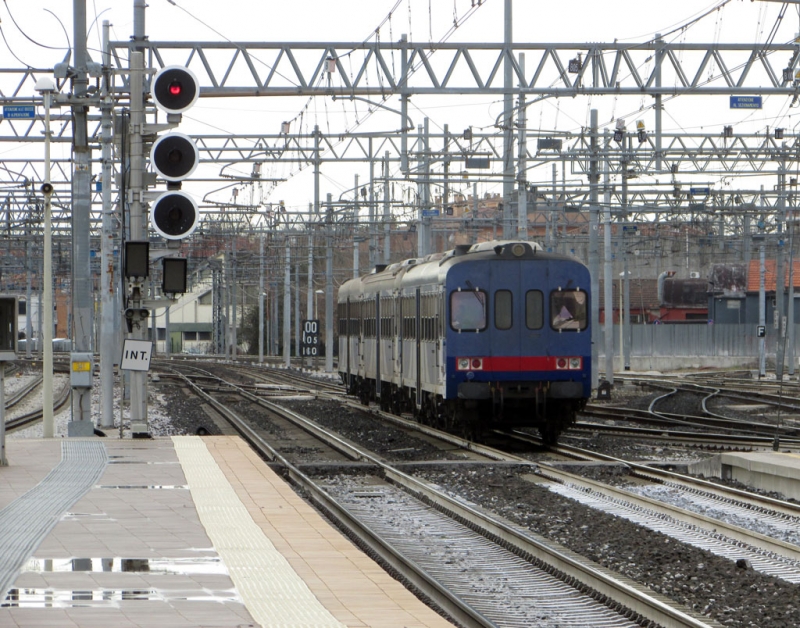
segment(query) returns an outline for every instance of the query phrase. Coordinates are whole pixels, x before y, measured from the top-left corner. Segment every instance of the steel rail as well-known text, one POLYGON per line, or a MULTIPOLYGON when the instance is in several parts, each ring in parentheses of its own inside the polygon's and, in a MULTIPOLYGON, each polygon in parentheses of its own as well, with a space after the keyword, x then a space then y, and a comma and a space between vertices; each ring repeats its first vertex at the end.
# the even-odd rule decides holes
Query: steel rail
MULTIPOLYGON (((339 451, 349 450, 353 459, 369 462, 379 469, 383 477, 476 531, 498 542, 523 557, 534 557, 566 576, 575 578, 601 596, 606 596, 636 613, 667 628, 699 628, 718 625, 714 621, 700 618, 678 608, 636 583, 625 580, 598 565, 593 564, 563 548, 557 549, 543 539, 516 529, 450 497, 424 482, 408 475, 370 453, 360 449, 298 415, 278 405, 242 391, 244 397, 309 429, 339 451)), ((249 427, 242 425, 242 433, 250 443, 265 444, 270 458, 286 465, 292 479, 302 486, 314 483, 265 443, 249 427)), ((338 512, 343 511, 331 498, 315 487, 308 487, 313 501, 326 510, 331 508, 338 512)), ((186 378, 187 382, 225 416, 234 414, 202 391, 186 378)))

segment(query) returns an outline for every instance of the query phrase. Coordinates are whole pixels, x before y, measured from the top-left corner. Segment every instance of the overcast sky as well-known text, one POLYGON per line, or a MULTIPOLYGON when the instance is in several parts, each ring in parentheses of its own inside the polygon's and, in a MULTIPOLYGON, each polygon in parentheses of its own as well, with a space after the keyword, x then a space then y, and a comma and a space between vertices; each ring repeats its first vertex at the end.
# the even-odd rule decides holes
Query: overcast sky
MULTIPOLYGON (((358 42, 379 37, 383 41, 397 41, 403 33, 413 41, 503 41, 504 0, 469 0, 224 0, 148 0, 146 30, 151 41, 281 41, 358 42)), ((649 0, 562 0, 558 1, 516 0, 512 15, 515 42, 642 42, 662 32, 668 41, 753 43, 768 41, 782 5, 778 2, 673 0, 668 2, 649 0), (683 30, 679 28, 721 4, 721 8, 683 30)), ((398 128, 398 116, 382 112, 364 123, 365 105, 320 98, 263 98, 255 99, 203 99, 186 115, 180 130, 190 133, 277 133, 281 120, 295 120, 303 109, 304 132, 316 125, 333 133, 349 128, 392 131, 398 128)), ((0 44, 3 67, 51 67, 62 60, 72 35, 72 3, 65 0, 4 0, 0 13, 3 40, 0 44)), ((717 132, 724 123, 753 131, 778 126, 793 129, 800 119, 787 100, 772 99, 761 112, 731 111, 724 96, 714 102, 686 97, 666 104, 665 130, 717 132)), ((616 117, 627 116, 631 125, 640 117, 653 124, 650 99, 619 101, 612 97, 551 100, 528 108, 529 128, 577 131, 588 123, 589 109, 598 108, 601 123, 611 125, 616 117)), ((417 126, 428 116, 435 131, 447 123, 452 131, 468 127, 490 130, 503 106, 497 98, 456 96, 445 98, 412 98, 411 118, 417 126)), ((133 30, 133 0, 86 0, 93 59, 100 61, 100 25, 105 19, 111 23, 113 40, 128 40, 133 30)), ((303 208, 312 200, 307 174, 296 176, 293 168, 276 166, 265 176, 292 177, 292 181, 261 192, 266 203, 286 199, 287 205, 303 208)), ((323 191, 338 196, 353 186, 353 175, 332 169, 325 172, 323 191)), ((800 29, 797 7, 790 7, 773 40, 777 42, 790 41, 800 29)), ((482 192, 497 192, 499 187, 489 184, 482 192)))

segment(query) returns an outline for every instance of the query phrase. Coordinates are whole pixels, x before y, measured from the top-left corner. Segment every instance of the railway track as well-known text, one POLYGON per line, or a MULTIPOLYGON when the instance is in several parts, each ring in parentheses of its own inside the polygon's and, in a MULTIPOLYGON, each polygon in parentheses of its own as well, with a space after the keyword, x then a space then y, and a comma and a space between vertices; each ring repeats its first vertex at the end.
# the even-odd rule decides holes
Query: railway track
MULTIPOLYGON (((235 393, 293 423, 348 459, 347 465, 357 464, 371 471, 367 476, 358 476, 365 485, 353 484, 352 472, 343 480, 331 481, 330 464, 323 483, 310 476, 273 447, 226 404, 219 403, 205 389, 210 383, 210 374, 205 373, 201 384, 183 380, 221 415, 227 417, 262 455, 280 465, 284 472, 318 506, 337 518, 350 534, 436 604, 464 625, 528 626, 539 620, 545 607, 566 626, 608 625, 634 626, 642 617, 666 626, 699 626, 715 624, 674 605, 669 601, 566 550, 467 505, 440 490, 401 471, 397 464, 387 461, 300 416, 227 381, 217 382, 212 388, 235 393), (393 537, 390 531, 378 527, 388 519, 380 515, 386 504, 400 504, 405 517, 413 513, 419 529, 427 532, 409 539, 407 531, 393 537), (443 538, 456 539, 446 550, 449 560, 443 560, 443 538), (499 585, 507 599, 515 600, 511 610, 506 600, 497 601, 499 585), (563 600, 555 609, 551 603, 554 599, 563 600), (569 595, 574 603, 565 603, 564 595, 569 595), (468 554, 469 564, 465 578, 465 561, 468 554)), ((480 455, 471 449, 464 457, 480 455)))
POLYGON ((646 383, 636 382, 640 386, 664 391, 652 399, 647 408, 634 408, 607 404, 589 403, 582 414, 597 420, 623 421, 640 425, 658 426, 670 429, 681 429, 705 432, 710 430, 734 436, 744 435, 773 440, 777 437, 793 444, 800 443, 800 424, 787 417, 779 421, 767 422, 763 414, 746 418, 727 416, 710 408, 711 400, 730 399, 768 404, 777 412, 800 412, 800 407, 786 398, 782 401, 770 395, 758 397, 746 397, 719 387, 701 386, 691 383, 687 384, 661 378, 657 383, 650 379, 646 383), (683 412, 665 411, 657 408, 673 404, 680 392, 698 396, 702 415, 688 415, 683 412))
MULTIPOLYGON (((552 481, 557 492, 599 510, 629 519, 676 539, 738 562, 743 561, 752 568, 795 584, 800 583, 800 505, 720 485, 673 472, 654 468, 571 446, 559 445, 551 449, 557 454, 576 461, 611 463, 625 470, 633 485, 625 488, 587 478, 559 467, 559 463, 540 463, 537 475, 552 481)), ((537 440, 524 433, 517 435, 524 440, 537 440)))

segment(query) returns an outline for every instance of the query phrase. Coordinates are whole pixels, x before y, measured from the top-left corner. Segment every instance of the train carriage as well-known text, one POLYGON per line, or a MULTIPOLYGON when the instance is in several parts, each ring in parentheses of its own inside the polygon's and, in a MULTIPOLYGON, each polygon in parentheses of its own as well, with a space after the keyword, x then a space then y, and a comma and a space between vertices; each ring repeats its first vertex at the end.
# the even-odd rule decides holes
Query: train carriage
POLYGON ((583 408, 591 392, 590 274, 584 265, 572 257, 544 252, 537 244, 527 242, 495 241, 457 247, 452 251, 377 268, 372 274, 345 282, 338 292, 339 342, 339 371, 349 390, 365 403, 372 401, 393 412, 411 412, 423 422, 473 437, 494 427, 537 426, 546 442, 555 442, 560 432, 574 422, 576 412, 583 408))

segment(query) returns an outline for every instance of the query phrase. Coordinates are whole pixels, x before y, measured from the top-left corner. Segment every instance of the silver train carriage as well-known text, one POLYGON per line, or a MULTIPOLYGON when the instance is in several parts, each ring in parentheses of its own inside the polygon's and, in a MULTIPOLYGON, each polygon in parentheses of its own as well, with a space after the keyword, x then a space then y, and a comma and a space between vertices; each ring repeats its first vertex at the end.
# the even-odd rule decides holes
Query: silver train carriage
POLYGON ((591 394, 590 276, 587 267, 573 257, 544 252, 538 244, 520 241, 494 241, 457 247, 453 250, 377 268, 373 273, 344 283, 338 291, 338 361, 340 374, 349 391, 364 403, 377 402, 382 409, 396 413, 410 412, 422 422, 472 437, 496 427, 529 426, 538 428, 546 442, 555 443, 560 433, 571 424, 591 394))

